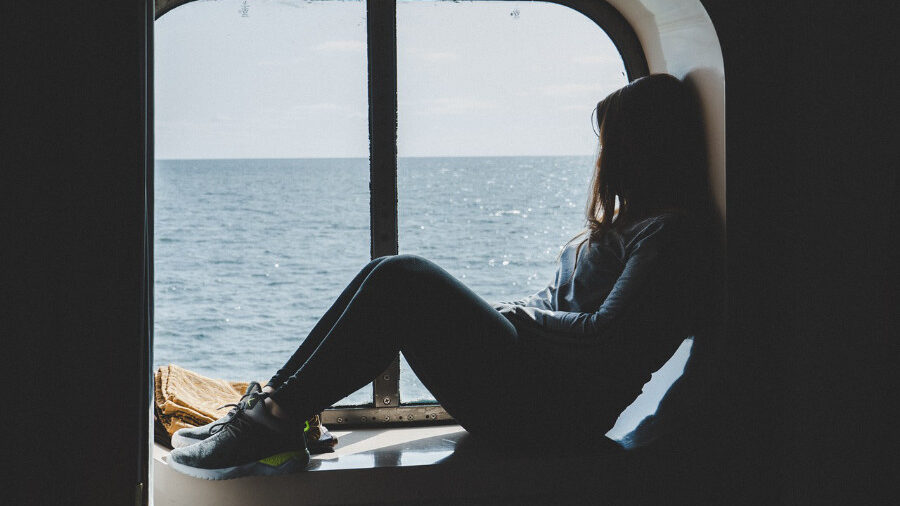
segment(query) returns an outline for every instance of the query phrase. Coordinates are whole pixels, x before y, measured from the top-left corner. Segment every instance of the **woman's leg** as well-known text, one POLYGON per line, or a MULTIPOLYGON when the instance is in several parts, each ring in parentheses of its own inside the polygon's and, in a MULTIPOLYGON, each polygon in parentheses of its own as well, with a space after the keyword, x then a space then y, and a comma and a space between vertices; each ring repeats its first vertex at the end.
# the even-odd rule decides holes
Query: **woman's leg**
POLYGON ((364 267, 359 272, 343 291, 327 312, 322 316, 295 352, 289 359, 273 376, 268 382, 266 386, 272 389, 277 389, 285 380, 296 372, 309 358, 333 326, 370 272, 382 261, 389 257, 380 257, 371 261, 364 267))
MULTIPOLYGON (((170 466, 195 477, 218 479, 248 475, 282 474, 304 469, 309 460, 303 435, 294 421, 281 418, 276 407, 295 420, 305 420, 366 384, 387 367, 401 350, 423 382, 459 423, 474 434, 489 435, 515 442, 546 436, 557 427, 548 416, 530 416, 534 398, 548 398, 546 378, 536 383, 534 369, 546 367, 540 354, 524 353, 516 328, 496 310, 439 267, 419 257, 401 256, 385 258, 366 273, 340 314, 299 369, 270 394, 252 395, 246 404, 210 438, 169 453, 170 466)), ((566 375, 568 367, 551 367, 546 371, 566 375)), ((544 413, 554 413, 552 404, 541 406, 544 413)))
POLYGON ((441 268, 426 260, 411 256, 396 256, 381 260, 364 278, 344 310, 304 364, 272 393, 271 399, 291 416, 301 419, 307 418, 360 388, 385 369, 401 350, 425 385, 459 422, 468 428, 481 426, 490 416, 494 404, 523 396, 515 391, 514 369, 517 334, 512 324, 483 300, 441 268))

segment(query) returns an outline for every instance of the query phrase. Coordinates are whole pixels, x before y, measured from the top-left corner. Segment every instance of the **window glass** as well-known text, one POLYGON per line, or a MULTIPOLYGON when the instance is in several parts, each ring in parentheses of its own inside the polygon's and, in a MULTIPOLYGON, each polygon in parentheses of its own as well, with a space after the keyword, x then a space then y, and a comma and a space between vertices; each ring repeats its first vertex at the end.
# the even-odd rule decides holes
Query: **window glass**
MULTIPOLYGON (((219 379, 265 381, 286 361, 348 282, 369 259, 369 227, 366 27, 364 2, 248 1, 191 2, 164 15, 155 24, 155 246, 154 367, 173 363, 219 379)), ((371 403, 371 384, 338 404, 371 403)))
MULTIPOLYGON (((398 138, 399 241, 401 253, 417 253, 438 263, 488 301, 515 300, 540 290, 552 280, 560 247, 584 226, 583 213, 597 140, 591 125, 592 109, 601 98, 627 83, 623 63, 611 40, 595 23, 578 12, 556 4, 528 2, 452 2, 416 1, 398 3, 397 11, 399 127, 398 138)), ((434 400, 402 358, 400 391, 402 402, 426 402, 434 400)))

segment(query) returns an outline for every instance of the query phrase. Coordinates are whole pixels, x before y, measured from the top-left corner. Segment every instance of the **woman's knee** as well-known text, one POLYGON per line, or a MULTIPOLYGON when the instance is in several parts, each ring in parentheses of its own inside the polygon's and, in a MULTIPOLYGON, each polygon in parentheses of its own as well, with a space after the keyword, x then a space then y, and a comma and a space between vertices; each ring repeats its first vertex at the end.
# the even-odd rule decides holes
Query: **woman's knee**
POLYGON ((369 276, 382 262, 391 257, 389 256, 383 256, 370 260, 357 274, 355 280, 357 282, 361 282, 369 276))
POLYGON ((406 304, 413 305, 441 285, 440 281, 443 271, 435 263, 415 255, 396 255, 383 257, 368 275, 364 287, 369 293, 375 293, 393 300, 397 297, 402 297, 406 304))
POLYGON ((375 267, 376 267, 383 262, 393 257, 395 255, 385 255, 373 259, 368 263, 364 269, 370 270, 375 267))
POLYGON ((398 275, 406 277, 413 276, 419 274, 432 272, 439 269, 436 264, 424 258, 417 255, 405 254, 382 257, 377 266, 377 270, 383 274, 398 275))

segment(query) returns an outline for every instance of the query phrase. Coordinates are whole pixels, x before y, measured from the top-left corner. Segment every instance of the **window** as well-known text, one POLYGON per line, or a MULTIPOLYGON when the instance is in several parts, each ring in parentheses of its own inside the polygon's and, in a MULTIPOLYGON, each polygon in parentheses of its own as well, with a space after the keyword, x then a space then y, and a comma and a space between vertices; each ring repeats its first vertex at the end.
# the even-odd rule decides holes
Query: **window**
MULTIPOLYGON (((210 376, 236 380, 266 381, 286 360, 335 298, 334 288, 346 284, 369 259, 368 129, 367 120, 365 4, 359 2, 267 3, 234 1, 190 3, 157 20, 155 31, 156 176, 155 181, 155 367, 172 362, 210 376)), ((372 403, 371 385, 345 399, 342 404, 372 403)))
MULTIPOLYGON (((596 140, 591 130, 591 109, 598 99, 647 70, 635 38, 619 15, 603 2, 585 2, 581 12, 554 3, 477 1, 261 2, 193 2, 156 22, 156 59, 155 366, 174 362, 216 377, 265 380, 292 352, 343 287, 371 256, 412 252, 434 259, 488 300, 516 299, 537 290, 552 278, 558 248, 579 229, 596 140), (264 348, 266 353, 247 353, 247 347, 264 348)), ((324 415, 326 423, 397 422, 447 419, 400 356, 390 369, 324 415)))

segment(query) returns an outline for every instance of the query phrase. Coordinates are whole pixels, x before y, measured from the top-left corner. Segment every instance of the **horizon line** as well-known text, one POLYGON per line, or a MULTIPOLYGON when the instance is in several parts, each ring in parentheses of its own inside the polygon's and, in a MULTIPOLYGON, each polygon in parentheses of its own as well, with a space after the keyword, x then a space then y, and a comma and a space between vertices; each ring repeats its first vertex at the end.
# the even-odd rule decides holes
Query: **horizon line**
MULTIPOLYGON (((176 158, 154 158, 154 161, 186 161, 209 160, 306 160, 317 159, 321 160, 346 159, 369 159, 369 156, 307 156, 305 157, 210 157, 204 158, 198 157, 176 158)), ((429 158, 499 158, 532 157, 592 157, 596 154, 568 154, 520 155, 423 155, 401 156, 396 157, 400 159, 429 158)))

